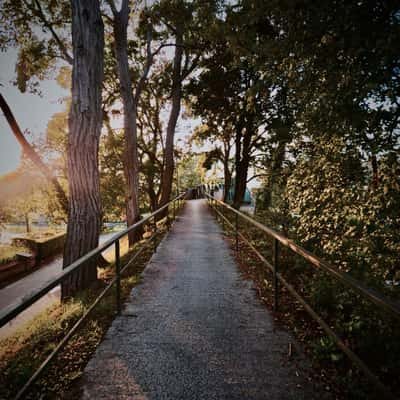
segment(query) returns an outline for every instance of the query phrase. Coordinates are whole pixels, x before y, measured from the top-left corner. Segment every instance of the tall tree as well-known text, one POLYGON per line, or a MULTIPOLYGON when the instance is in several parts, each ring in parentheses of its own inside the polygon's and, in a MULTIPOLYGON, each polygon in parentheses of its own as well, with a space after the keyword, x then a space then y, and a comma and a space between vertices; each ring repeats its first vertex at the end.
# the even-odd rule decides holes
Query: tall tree
MULTIPOLYGON (((128 30, 130 13, 129 0, 123 0, 119 12, 113 0, 108 0, 113 16, 114 50, 117 61, 117 65, 120 90, 124 111, 124 129, 125 139, 124 162, 124 169, 126 184, 126 209, 128 226, 134 224, 140 218, 139 201, 139 168, 137 122, 138 104, 155 57, 165 45, 161 44, 156 50, 152 51, 152 35, 153 29, 147 13, 147 8, 143 12, 146 35, 145 47, 146 55, 143 64, 143 68, 135 82, 133 82, 132 74, 129 67, 128 30)), ((131 231, 128 236, 130 246, 137 240, 138 232, 131 231)))
POLYGON ((162 177, 161 181, 162 189, 160 201, 161 206, 167 203, 170 199, 174 173, 174 146, 175 132, 181 108, 183 92, 183 83, 193 72, 198 67, 201 56, 206 52, 209 41, 206 34, 208 29, 214 21, 216 13, 218 9, 218 2, 214 1, 207 2, 199 1, 188 2, 181 0, 175 0, 173 1, 162 1, 154 9, 159 24, 165 28, 165 35, 174 37, 174 44, 175 48, 173 61, 166 71, 170 73, 171 79, 170 94, 171 104, 168 122, 166 132, 164 158, 162 177))
POLYGON ((182 67, 183 45, 183 28, 181 24, 177 24, 175 28, 175 50, 173 64, 171 95, 171 109, 167 127, 166 136, 164 158, 164 167, 161 181, 162 183, 162 189, 160 202, 160 206, 165 205, 170 200, 171 194, 174 171, 174 139, 176 126, 180 112, 181 107, 182 89, 182 67))
MULTIPOLYGON (((138 162, 136 108, 136 101, 134 97, 128 59, 128 38, 129 4, 129 0, 122 0, 121 8, 118 12, 113 0, 108 0, 111 9, 113 14, 114 49, 118 67, 118 74, 122 101, 124 109, 124 132, 125 136, 124 157, 124 170, 126 187, 125 191, 126 195, 126 208, 127 222, 128 226, 134 224, 139 218, 138 188, 139 182, 138 162)), ((128 236, 130 246, 135 242, 135 232, 131 231, 128 236)))
MULTIPOLYGON (((97 246, 101 225, 101 208, 98 163, 98 152, 102 121, 102 110, 101 106, 103 73, 104 29, 98 0, 72 0, 72 32, 73 54, 72 87, 72 99, 69 118, 68 153, 69 203, 68 223, 63 265, 65 267, 97 246)), ((70 276, 62 285, 62 298, 66 298, 72 295, 77 290, 85 287, 97 278, 97 259, 88 262, 70 276)))

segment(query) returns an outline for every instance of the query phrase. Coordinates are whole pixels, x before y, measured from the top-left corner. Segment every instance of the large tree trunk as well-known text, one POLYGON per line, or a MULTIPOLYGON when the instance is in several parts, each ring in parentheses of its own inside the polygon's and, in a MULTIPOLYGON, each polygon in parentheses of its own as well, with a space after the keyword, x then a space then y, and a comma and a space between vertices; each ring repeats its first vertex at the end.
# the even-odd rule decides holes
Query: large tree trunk
POLYGON ((176 31, 176 41, 173 70, 172 83, 172 103, 170 115, 167 128, 164 157, 164 167, 161 181, 162 183, 162 190, 160 202, 160 206, 162 206, 169 202, 171 194, 172 188, 174 169, 174 138, 177 121, 180 113, 182 92, 182 86, 181 67, 183 51, 183 35, 180 27, 178 27, 176 31))
MULTIPOLYGON (((139 166, 137 143, 137 108, 132 89, 132 83, 129 71, 127 40, 127 31, 129 16, 128 0, 123 0, 121 9, 118 13, 113 5, 114 22, 113 26, 115 42, 115 53, 118 64, 118 73, 120 84, 121 95, 124 111, 124 133, 125 137, 124 158, 124 170, 126 185, 126 208, 127 222, 128 226, 132 225, 139 220, 140 216, 138 199, 139 191, 138 164, 139 166)), ((128 234, 129 241, 129 245, 133 245, 139 239, 140 233, 132 231, 128 234)))
MULTIPOLYGON (((67 266, 97 246, 101 225, 101 210, 98 162, 98 151, 102 122, 101 95, 103 71, 104 29, 98 0, 72 0, 72 38, 74 58, 72 77, 72 100, 69 117, 69 129, 67 153, 68 157, 69 199, 69 206, 67 235, 64 253, 63 267, 67 266)), ((79 290, 84 288, 97 279, 97 260, 94 259, 83 265, 62 284, 62 299, 66 299, 79 290)))
POLYGON ((29 213, 25 213, 24 218, 25 216, 25 223, 26 229, 26 233, 30 233, 31 232, 30 225, 29 217, 29 213))
POLYGON ((247 179, 248 170, 250 161, 250 149, 252 133, 252 125, 250 121, 246 126, 245 132, 242 136, 242 130, 240 126, 239 127, 236 134, 236 146, 235 169, 235 185, 234 202, 233 206, 237 209, 239 209, 243 201, 245 195, 247 179))
POLYGON ((377 159, 376 154, 372 154, 371 157, 372 176, 372 187, 374 190, 378 188, 379 184, 378 162, 377 159))
POLYGON ((224 195, 223 200, 226 204, 228 201, 229 193, 232 181, 231 172, 229 168, 229 155, 227 156, 225 156, 223 164, 224 166, 224 195))
POLYGON ((243 201, 245 194, 246 189, 247 175, 249 163, 244 160, 242 160, 236 167, 235 186, 234 201, 234 205, 233 203, 234 208, 239 209, 243 201))
POLYGON ((55 190, 59 203, 63 210, 67 214, 68 212, 68 200, 64 190, 58 181, 56 177, 52 171, 46 166, 30 143, 26 139, 21 130, 12 112, 3 96, 0 93, 0 107, 4 114, 16 139, 22 147, 23 151, 31 160, 41 172, 45 177, 53 186, 55 190))

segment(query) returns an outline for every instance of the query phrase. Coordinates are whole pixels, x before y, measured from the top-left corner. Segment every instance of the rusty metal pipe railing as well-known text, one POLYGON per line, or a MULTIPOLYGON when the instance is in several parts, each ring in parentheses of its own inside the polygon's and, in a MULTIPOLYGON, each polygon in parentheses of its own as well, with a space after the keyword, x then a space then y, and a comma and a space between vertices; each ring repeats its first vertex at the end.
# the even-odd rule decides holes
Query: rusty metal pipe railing
POLYGON ((103 290, 81 317, 68 332, 47 358, 43 362, 40 366, 17 394, 16 399, 20 399, 27 392, 29 388, 40 376, 48 365, 62 349, 79 328, 86 320, 88 316, 100 301, 115 284, 116 286, 116 302, 117 314, 121 314, 121 276, 131 264, 147 247, 153 245, 155 248, 155 241, 157 234, 157 224, 154 222, 154 229, 152 235, 147 239, 146 244, 135 253, 125 265, 121 269, 120 243, 120 239, 135 229, 148 223, 155 219, 157 215, 167 209, 167 218, 169 224, 169 207, 172 203, 174 208, 173 213, 174 219, 177 213, 176 211, 181 205, 180 200, 184 197, 185 193, 183 193, 178 196, 148 216, 122 231, 116 234, 110 239, 71 264, 60 272, 56 277, 39 288, 33 291, 18 302, 7 307, 0 312, 0 327, 2 327, 25 310, 55 287, 62 283, 67 277, 77 270, 88 261, 98 256, 105 250, 115 244, 115 257, 116 273, 114 277, 108 285, 103 290), (178 202, 178 207, 175 206, 175 202, 178 202))
MULTIPOLYGON (((286 247, 290 249, 295 253, 301 256, 315 266, 322 269, 347 286, 357 291, 372 302, 392 313, 395 317, 400 319, 400 305, 387 298, 373 289, 369 288, 362 283, 348 275, 340 271, 317 256, 298 245, 283 235, 270 228, 265 226, 243 213, 217 199, 213 198, 216 203, 231 211, 237 215, 273 238, 276 239, 286 247)), ((210 195, 206 194, 209 199, 210 195)))
MULTIPOLYGON (((400 319, 400 306, 374 290, 367 287, 360 282, 338 270, 334 267, 279 233, 261 224, 245 214, 206 193, 209 204, 224 222, 226 222, 235 231, 235 238, 240 237, 252 250, 261 261, 270 269, 273 274, 274 292, 274 309, 276 310, 278 306, 278 281, 282 284, 297 301, 302 305, 305 310, 321 327, 325 332, 346 355, 364 374, 380 393, 384 395, 384 398, 395 400, 396 398, 391 392, 368 367, 344 342, 312 308, 300 294, 295 289, 292 285, 287 282, 278 270, 278 264, 279 242, 307 260, 313 265, 323 270, 348 287, 360 293, 364 297, 385 310, 390 312, 392 316, 400 319), (239 230, 237 220, 239 217, 245 220, 273 238, 273 264, 271 264, 239 230), (217 206, 228 209, 235 214, 235 222, 233 223, 226 217, 226 213, 219 212, 217 206)), ((236 249, 238 247, 236 238, 236 249)))
POLYGON ((52 289, 60 284, 70 275, 81 267, 81 265, 99 255, 114 244, 115 242, 123 237, 133 230, 149 222, 150 220, 169 207, 170 203, 181 199, 185 195, 182 194, 148 216, 115 235, 110 239, 77 260, 64 269, 51 280, 38 289, 33 291, 21 299, 18 303, 14 303, 0 311, 0 328, 10 321, 46 294, 52 289))

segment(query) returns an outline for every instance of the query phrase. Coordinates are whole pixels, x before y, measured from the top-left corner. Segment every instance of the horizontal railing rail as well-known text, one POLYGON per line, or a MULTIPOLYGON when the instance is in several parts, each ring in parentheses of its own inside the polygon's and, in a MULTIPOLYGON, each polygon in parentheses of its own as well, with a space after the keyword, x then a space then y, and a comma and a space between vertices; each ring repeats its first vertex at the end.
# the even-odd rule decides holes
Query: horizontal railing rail
POLYGON ((157 217, 162 213, 166 211, 167 227, 170 226, 169 208, 172 204, 173 210, 173 214, 172 218, 175 219, 176 213, 180 207, 180 203, 186 193, 181 194, 143 219, 123 230, 117 233, 111 238, 99 246, 69 265, 61 271, 52 279, 33 291, 23 298, 0 311, 0 328, 8 323, 54 288, 59 285, 69 276, 89 261, 98 256, 113 245, 115 245, 115 260, 116 272, 113 278, 70 330, 17 394, 16 399, 20 399, 25 394, 29 388, 39 377, 50 362, 56 356, 87 318, 90 313, 111 288, 112 286, 116 285, 116 293, 117 313, 121 313, 121 301, 120 282, 121 276, 124 272, 139 255, 145 250, 146 246, 153 243, 155 252, 155 241, 157 234, 157 217), (149 223, 151 223, 153 228, 153 233, 146 241, 145 245, 136 252, 125 265, 121 270, 120 251, 120 240, 130 232, 149 223))
POLYGON ((338 281, 350 288, 356 291, 364 297, 384 310, 389 312, 395 318, 400 319, 400 305, 392 301, 381 294, 348 275, 344 273, 312 253, 308 251, 280 233, 264 225, 220 200, 205 192, 207 198, 210 205, 216 213, 221 219, 224 228, 225 223, 232 227, 235 233, 236 249, 238 252, 238 243, 239 237, 247 244, 261 261, 270 269, 273 274, 274 302, 274 307, 277 311, 279 300, 279 292, 278 281, 287 289, 304 308, 309 315, 318 323, 325 332, 347 356, 365 375, 386 398, 391 399, 397 399, 369 368, 345 343, 322 318, 312 308, 306 301, 282 275, 279 271, 279 244, 283 245, 308 261, 315 267, 319 268, 327 273, 338 281), (271 264, 239 230, 239 218, 243 219, 269 236, 274 239, 273 244, 273 259, 271 264), (231 222, 227 217, 223 211, 224 209, 232 212, 235 216, 235 221, 231 222))

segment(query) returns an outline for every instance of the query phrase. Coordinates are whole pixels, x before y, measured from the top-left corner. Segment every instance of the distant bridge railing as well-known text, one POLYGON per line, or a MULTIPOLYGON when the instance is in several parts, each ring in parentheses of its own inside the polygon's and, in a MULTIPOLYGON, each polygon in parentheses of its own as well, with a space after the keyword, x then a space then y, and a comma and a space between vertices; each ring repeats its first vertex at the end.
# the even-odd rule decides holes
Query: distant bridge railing
POLYGON ((282 275, 279 271, 279 246, 282 245, 302 257, 315 267, 319 268, 327 273, 334 278, 348 287, 356 291, 364 297, 381 308, 389 312, 396 318, 400 320, 400 305, 392 301, 376 291, 367 287, 362 283, 347 274, 340 271, 336 268, 305 249, 278 232, 256 221, 247 215, 206 193, 209 204, 215 212, 221 219, 223 226, 226 222, 234 231, 235 237, 236 252, 238 248, 239 237, 249 246, 256 255, 271 271, 273 275, 274 301, 274 307, 277 311, 279 300, 279 288, 278 281, 285 287, 304 308, 307 313, 317 322, 326 333, 347 356, 365 375, 384 397, 386 399, 397 399, 361 359, 357 356, 331 328, 312 308, 306 301, 282 275), (273 247, 272 249, 273 259, 271 264, 245 236, 239 231, 239 218, 243 219, 273 239, 273 247), (234 222, 230 221, 227 217, 226 213, 228 210, 234 214, 234 222))
POLYGON ((67 343, 76 332, 96 306, 100 301, 115 284, 116 287, 116 299, 117 313, 120 314, 122 306, 121 301, 121 275, 142 252, 146 249, 146 245, 140 248, 129 260, 123 267, 121 267, 120 246, 120 240, 130 232, 151 223, 152 228, 152 234, 147 240, 147 245, 152 243, 155 247, 155 240, 157 233, 157 223, 160 213, 166 212, 167 226, 170 226, 169 208, 171 205, 173 210, 172 219, 175 219, 176 212, 180 207, 180 202, 184 199, 185 193, 183 193, 178 196, 146 217, 122 231, 117 233, 110 239, 77 260, 64 269, 53 279, 37 289, 34 290, 18 302, 14 303, 0 311, 0 328, 9 322, 45 295, 51 290, 62 283, 65 279, 78 270, 86 263, 99 255, 114 244, 115 246, 115 261, 116 271, 114 277, 74 325, 46 359, 17 394, 15 399, 20 399, 26 393, 28 389, 38 378, 47 366, 67 343))

